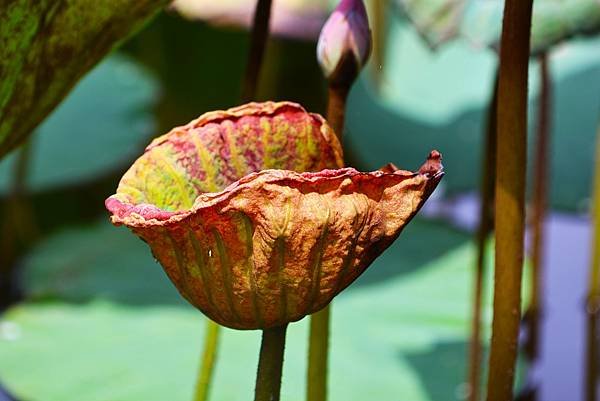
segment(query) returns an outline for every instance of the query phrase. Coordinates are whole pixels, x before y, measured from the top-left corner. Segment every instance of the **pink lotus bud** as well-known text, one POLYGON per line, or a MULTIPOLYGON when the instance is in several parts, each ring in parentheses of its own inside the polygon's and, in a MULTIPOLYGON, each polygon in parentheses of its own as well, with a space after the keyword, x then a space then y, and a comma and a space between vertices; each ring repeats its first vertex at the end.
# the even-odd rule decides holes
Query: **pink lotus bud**
POLYGON ((419 172, 401 171, 390 165, 383 171, 364 173, 343 167, 341 148, 336 136, 321 116, 308 113, 296 103, 250 103, 230 110, 209 113, 154 140, 123 177, 115 194, 105 201, 114 224, 127 226, 147 243, 183 297, 216 322, 236 329, 266 329, 298 320, 323 308, 341 291, 353 282, 395 239, 423 204, 443 175, 439 152, 433 152, 419 172))
POLYGON ((323 27, 317 45, 317 57, 320 65, 327 79, 333 84, 348 86, 352 84, 367 61, 370 54, 372 40, 366 10, 362 0, 341 0, 323 27))

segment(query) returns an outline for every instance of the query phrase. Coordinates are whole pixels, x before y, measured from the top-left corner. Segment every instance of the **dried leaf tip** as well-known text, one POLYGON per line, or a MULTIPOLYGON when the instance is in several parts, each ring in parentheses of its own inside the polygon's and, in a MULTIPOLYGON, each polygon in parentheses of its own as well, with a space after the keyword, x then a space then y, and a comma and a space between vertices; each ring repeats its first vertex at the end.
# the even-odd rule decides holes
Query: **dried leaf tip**
POLYGON ((434 177, 440 176, 444 174, 443 170, 443 166, 441 162, 442 160, 442 156, 440 152, 436 150, 432 150, 424 164, 420 168, 418 173, 428 175, 434 177))

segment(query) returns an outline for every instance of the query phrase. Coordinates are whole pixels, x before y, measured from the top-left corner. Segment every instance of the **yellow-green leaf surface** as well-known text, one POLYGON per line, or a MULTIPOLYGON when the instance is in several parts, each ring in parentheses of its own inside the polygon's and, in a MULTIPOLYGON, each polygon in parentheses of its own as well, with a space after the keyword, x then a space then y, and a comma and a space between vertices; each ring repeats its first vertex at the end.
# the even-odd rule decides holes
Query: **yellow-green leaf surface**
POLYGON ((66 1, 44 0, 8 0, 0 2, 0 158, 22 142, 64 97, 79 79, 117 44, 137 29, 166 4, 168 0, 80 0, 66 1))
MULTIPOLYGON (((0 377, 8 389, 24 399, 46 401, 182 401, 191 399, 206 319, 198 312, 183 303, 157 263, 152 260, 145 245, 123 229, 118 231, 103 222, 96 226, 67 231, 54 236, 37 248, 25 262, 30 301, 10 309, 0 320, 0 377)), ((471 276, 474 252, 467 235, 438 223, 417 219, 407 227, 402 238, 372 266, 370 270, 337 300, 332 322, 331 379, 331 401, 385 400, 438 401, 453 400, 464 378, 466 343, 468 339, 471 276)), ((212 398, 220 401, 249 400, 253 390, 259 343, 259 331, 236 331, 224 329, 212 398)), ((304 400, 305 363, 308 329, 306 320, 290 325, 281 399, 292 401, 304 400)), ((490 310, 487 306, 485 316, 489 320, 490 310)))

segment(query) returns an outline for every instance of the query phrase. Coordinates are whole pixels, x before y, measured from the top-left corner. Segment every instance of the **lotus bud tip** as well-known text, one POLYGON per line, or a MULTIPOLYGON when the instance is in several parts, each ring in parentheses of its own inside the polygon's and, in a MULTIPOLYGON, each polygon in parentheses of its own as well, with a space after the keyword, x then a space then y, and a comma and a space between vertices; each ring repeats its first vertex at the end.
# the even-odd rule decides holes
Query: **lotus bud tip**
POLYGON ((324 25, 317 44, 317 58, 324 74, 331 84, 350 86, 366 63, 370 54, 372 42, 367 13, 362 0, 341 0, 339 4, 324 25))

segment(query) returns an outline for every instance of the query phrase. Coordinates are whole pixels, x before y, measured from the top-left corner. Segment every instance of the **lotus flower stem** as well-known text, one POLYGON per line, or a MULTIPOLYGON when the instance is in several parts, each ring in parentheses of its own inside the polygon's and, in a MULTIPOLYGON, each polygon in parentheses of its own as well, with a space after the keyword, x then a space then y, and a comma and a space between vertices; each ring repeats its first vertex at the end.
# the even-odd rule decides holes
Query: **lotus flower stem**
POLYGON ((250 101, 255 100, 259 77, 269 32, 269 28, 272 0, 258 0, 255 10, 251 35, 251 40, 248 60, 246 68, 244 83, 242 93, 242 97, 243 103, 250 101))
POLYGON ((350 89, 349 87, 338 85, 329 85, 328 92, 327 115, 327 119, 341 142, 342 140, 345 123, 345 113, 347 100, 350 89))
POLYGON ((277 327, 263 330, 256 384, 255 391, 255 401, 280 401, 280 396, 281 380, 287 325, 277 327))
POLYGON ((481 200, 479 226, 476 237, 477 249, 477 259, 475 269, 471 337, 469 351, 469 369, 468 373, 469 393, 469 401, 479 401, 481 366, 481 331, 483 287, 485 272, 486 248, 488 236, 493 230, 493 207, 496 160, 497 120, 496 116, 498 95, 498 78, 496 74, 492 96, 488 108, 488 114, 482 164, 481 187, 481 200))
POLYGON ((327 307, 311 316, 310 323, 309 348, 308 370, 307 379, 307 401, 323 401, 327 399, 327 382, 329 335, 330 327, 330 311, 331 307, 329 304, 327 307))
POLYGON ((501 43, 498 91, 496 182, 495 229, 496 234, 495 253, 494 308, 487 394, 488 401, 505 401, 513 399, 513 389, 518 343, 524 246, 525 194, 527 143, 527 97, 532 5, 533 0, 506 0, 505 5, 501 43))
MULTIPOLYGON (((330 324, 330 304, 322 310, 312 315, 310 319, 309 349, 308 358, 307 385, 307 401, 325 401, 327 397, 328 355, 330 324)), ((350 88, 342 86, 329 85, 329 92, 327 110, 327 119, 341 142, 343 133, 347 98, 350 88)))
POLYGON ((539 323, 541 314, 543 254, 544 250, 544 220, 546 215, 549 168, 550 127, 551 87, 548 55, 545 53, 540 56, 540 68, 541 86, 539 98, 538 113, 537 140, 535 151, 532 209, 532 246, 531 297, 527 314, 529 333, 528 343, 526 348, 530 361, 535 361, 538 355, 539 333, 539 323))
POLYGON ((598 341, 598 316, 600 309, 600 126, 597 135, 595 168, 594 175, 592 209, 592 218, 593 236, 588 295, 586 302, 586 311, 588 320, 587 325, 587 337, 586 341, 587 353, 586 363, 585 386, 586 392, 585 396, 587 401, 597 401, 597 384, 599 371, 598 364, 598 356, 599 352, 598 341))
MULTIPOLYGON (((347 97, 352 86, 369 57, 372 46, 372 41, 366 9, 362 0, 341 0, 338 5, 325 24, 321 32, 317 46, 317 59, 329 84, 328 91, 327 119, 342 144, 347 97)), ((310 321, 310 333, 308 357, 307 386, 307 401, 325 401, 327 397, 327 382, 330 312, 329 304, 321 311, 312 315, 310 321)))
POLYGON ((211 320, 207 319, 207 323, 205 336, 204 349, 201 366, 195 393, 194 401, 204 401, 208 399, 208 395, 216 358, 218 341, 220 330, 220 326, 211 320))

